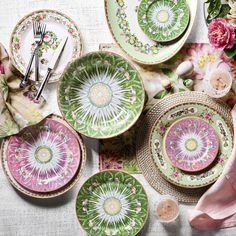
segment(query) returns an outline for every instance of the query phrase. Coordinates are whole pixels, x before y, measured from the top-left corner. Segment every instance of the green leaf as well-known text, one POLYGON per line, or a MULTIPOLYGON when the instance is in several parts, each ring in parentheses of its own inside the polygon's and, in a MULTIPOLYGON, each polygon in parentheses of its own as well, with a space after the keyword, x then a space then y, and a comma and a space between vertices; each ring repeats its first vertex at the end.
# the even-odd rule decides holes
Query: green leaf
POLYGON ((230 58, 235 57, 236 55, 236 45, 234 45, 233 48, 229 49, 225 49, 224 51, 226 55, 230 58))
POLYGON ((224 18, 229 12, 231 8, 228 4, 222 4, 221 10, 218 16, 216 17, 219 18, 224 18))
POLYGON ((207 20, 210 21, 214 19, 220 14, 222 6, 221 1, 222 0, 209 0, 205 3, 209 3, 208 10, 208 15, 207 20))
POLYGON ((165 89, 157 93, 154 97, 156 99, 161 99, 165 97, 167 95, 173 92, 173 88, 172 87, 168 89, 165 89))
POLYGON ((167 90, 163 90, 159 92, 153 97, 156 99, 161 99, 165 97, 169 92, 167 90))
POLYGON ((175 76, 175 72, 173 70, 166 68, 162 68, 162 70, 163 74, 164 74, 170 78, 176 77, 175 76))

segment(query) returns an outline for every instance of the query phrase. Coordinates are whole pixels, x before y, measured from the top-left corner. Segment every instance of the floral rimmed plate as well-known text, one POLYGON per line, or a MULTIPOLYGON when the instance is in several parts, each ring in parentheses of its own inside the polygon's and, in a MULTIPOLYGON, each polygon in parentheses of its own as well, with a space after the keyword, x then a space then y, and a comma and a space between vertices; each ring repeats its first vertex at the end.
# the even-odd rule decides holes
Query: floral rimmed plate
MULTIPOLYGON (((228 125, 221 114, 207 106, 197 102, 184 104, 184 101, 183 104, 177 104, 173 106, 168 107, 165 111, 157 120, 153 127, 150 137, 149 143, 150 147, 151 155, 156 165, 163 177, 172 183, 181 187, 192 188, 197 188, 205 186, 215 182, 222 172, 225 164, 230 156, 233 146, 232 132, 228 125), (199 117, 210 124, 213 128, 217 134, 219 138, 219 150, 216 157, 214 162, 208 168, 198 172, 189 173, 181 170, 173 166, 166 154, 166 150, 164 150, 164 138, 169 127, 171 127, 174 123, 180 119, 183 119, 190 116, 195 117, 199 117)), ((192 166, 188 168, 193 168, 192 166)))
MULTIPOLYGON (((207 189, 207 187, 201 187, 201 179, 206 183, 208 182, 204 179, 211 179, 211 175, 213 172, 204 173, 197 175, 195 175, 193 180, 192 180, 188 181, 190 187, 185 188, 175 185, 163 178, 163 175, 158 168, 150 154, 150 147, 149 143, 150 139, 150 134, 157 119, 165 114, 169 109, 182 104, 200 104, 215 111, 222 117, 229 128, 229 137, 232 141, 233 131, 232 118, 231 114, 231 110, 223 101, 216 99, 211 98, 205 94, 200 92, 189 91, 187 92, 183 92, 168 96, 163 99, 159 101, 147 112, 137 133, 136 146, 136 151, 137 161, 142 172, 142 173, 148 182, 154 189, 162 194, 172 195, 181 202, 190 203, 196 203, 199 199, 204 193, 207 189), (192 181, 194 181, 194 183, 199 182, 199 188, 191 188, 192 181)), ((221 171, 223 169, 227 161, 227 155, 225 160, 218 157, 216 160, 220 166, 221 171)), ((228 139, 227 138, 227 134, 223 135, 228 139)), ((228 148, 232 149, 232 145, 228 148)), ((223 128, 221 132, 224 133, 223 128)), ((178 173, 175 173, 177 176, 178 178, 178 173)))
POLYGON ((89 178, 82 186, 78 194, 76 202, 76 211, 79 222, 85 231, 90 235, 97 236, 105 235, 124 236, 124 235, 131 236, 136 235, 143 227, 147 219, 148 213, 148 198, 141 184, 133 177, 127 173, 113 170, 98 173, 89 178))
POLYGON ((186 41, 192 29, 197 10, 198 1, 194 0, 188 0, 186 1, 190 9, 190 21, 187 29, 182 38, 177 41, 165 46, 158 43, 152 40, 143 32, 138 23, 137 11, 141 0, 105 0, 105 10, 108 24, 111 32, 114 38, 117 43, 126 54, 135 61, 139 63, 149 65, 153 65, 161 63, 168 60, 176 54, 182 47, 186 41))
POLYGON ((189 8, 185 0, 142 0, 139 7, 138 12, 138 21, 141 28, 148 37, 153 40, 160 42, 168 42, 178 38, 183 34, 187 27, 189 23, 190 17, 190 13, 189 8))
POLYGON ((165 153, 169 159, 172 164, 176 167, 184 171, 193 172, 201 171, 207 167, 213 162, 216 157, 218 153, 219 145, 219 141, 218 136, 214 128, 206 121, 200 118, 196 117, 185 117, 173 123, 167 131, 164 137, 163 148, 165 153))
POLYGON ((87 136, 94 138, 108 138, 116 136, 126 131, 136 122, 142 111, 144 104, 145 94, 142 82, 136 69, 127 61, 123 58, 113 53, 105 52, 95 52, 86 55, 72 62, 66 69, 59 83, 58 96, 58 101, 60 109, 65 118, 71 125, 75 129, 79 132, 87 136))
POLYGON ((65 121, 55 116, 51 118, 47 118, 37 125, 26 128, 19 134, 6 139, 2 147, 3 155, 3 163, 4 169, 11 182, 16 188, 21 190, 28 195, 32 195, 40 198, 44 193, 46 197, 53 197, 56 195, 63 193, 74 185, 75 181, 79 178, 81 168, 84 164, 85 156, 86 155, 84 146, 81 138, 70 127, 65 121))
MULTIPOLYGON (((51 58, 52 58, 54 52, 64 37, 68 35, 68 40, 62 56, 55 70, 50 78, 49 82, 57 82, 65 67, 71 60, 76 58, 81 55, 82 51, 82 41, 80 32, 77 26, 74 21, 67 16, 60 12, 53 10, 39 10, 33 12, 22 18, 19 22, 15 27, 12 33, 10 44, 10 50, 12 57, 13 62, 17 69, 24 75, 32 52, 35 46, 34 44, 33 31, 33 21, 39 21, 47 24, 46 33, 43 42, 39 50, 39 54, 40 79, 44 76, 47 71, 47 68, 51 58)), ((34 73, 31 74, 31 79, 34 80, 34 73)))

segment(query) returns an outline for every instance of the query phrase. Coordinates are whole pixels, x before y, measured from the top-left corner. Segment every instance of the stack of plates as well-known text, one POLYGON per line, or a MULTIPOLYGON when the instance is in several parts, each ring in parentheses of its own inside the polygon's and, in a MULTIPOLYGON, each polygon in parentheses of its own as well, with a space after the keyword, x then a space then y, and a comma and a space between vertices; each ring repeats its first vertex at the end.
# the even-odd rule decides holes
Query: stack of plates
POLYGON ((10 137, 9 139, 4 140, 2 148, 2 162, 4 170, 12 185, 21 192, 32 197, 39 198, 49 198, 58 196, 66 192, 71 189, 80 177, 85 164, 86 153, 82 138, 74 131, 73 131, 65 121, 58 117, 54 116, 45 119, 37 125, 28 127, 18 134, 10 137))
POLYGON ((186 41, 192 29, 197 10, 198 1, 194 0, 180 0, 176 1, 172 0, 141 0, 132 0, 134 1, 126 0, 105 0, 105 10, 108 24, 111 32, 116 42, 126 54, 136 62, 147 65, 155 65, 168 60, 176 54, 182 47, 186 41))
POLYGON ((201 195, 205 191, 205 187, 215 182, 222 172, 232 151, 233 145, 233 133, 232 120, 230 110, 224 103, 213 99, 202 93, 196 92, 183 92, 185 93, 176 94, 165 98, 153 106, 144 119, 144 121, 138 133, 137 142, 137 158, 141 169, 150 184, 159 192, 176 196, 179 201, 188 202, 195 202, 201 195))

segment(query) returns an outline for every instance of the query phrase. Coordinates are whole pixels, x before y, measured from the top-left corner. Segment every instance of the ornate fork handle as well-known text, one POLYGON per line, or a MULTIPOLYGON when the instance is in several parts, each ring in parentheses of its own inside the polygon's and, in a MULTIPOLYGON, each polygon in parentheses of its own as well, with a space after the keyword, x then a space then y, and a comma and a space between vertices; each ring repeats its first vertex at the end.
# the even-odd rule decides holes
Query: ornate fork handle
POLYGON ((27 86, 29 79, 30 71, 33 61, 34 57, 38 50, 39 46, 40 45, 37 45, 32 54, 29 62, 27 68, 25 75, 23 79, 22 81, 21 79, 20 87, 23 88, 27 86))

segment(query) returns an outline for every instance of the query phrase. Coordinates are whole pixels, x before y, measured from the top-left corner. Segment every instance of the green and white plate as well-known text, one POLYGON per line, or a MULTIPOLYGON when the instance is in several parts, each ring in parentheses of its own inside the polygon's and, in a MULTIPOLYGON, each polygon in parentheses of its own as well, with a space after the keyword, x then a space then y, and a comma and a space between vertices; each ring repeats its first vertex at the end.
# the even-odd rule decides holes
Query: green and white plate
POLYGON ((182 187, 193 188, 197 188, 201 187, 206 186, 216 181, 221 174, 227 161, 231 154, 233 146, 233 136, 232 132, 230 128, 223 117, 216 111, 208 106, 195 102, 196 103, 191 103, 176 105, 171 107, 164 113, 159 117, 153 127, 150 137, 149 143, 150 145, 151 155, 156 165, 163 177, 173 184, 182 187), (219 151, 213 164, 206 169, 199 172, 190 173, 181 170, 173 166, 171 162, 166 154, 164 146, 164 138, 169 128, 177 121, 184 118, 189 116, 194 117, 199 117, 203 120, 210 124, 216 132, 219 139, 219 151))
POLYGON ((174 42, 167 45, 162 45, 151 39, 143 32, 139 25, 138 20, 137 14, 138 8, 140 4, 140 0, 105 0, 105 8, 107 20, 110 30, 116 42, 120 47, 130 58, 139 63, 149 65, 153 65, 161 63, 168 60, 174 56, 182 47, 186 41, 192 29, 197 10, 198 0, 186 0, 187 3, 190 9, 190 21, 187 29, 182 37, 174 42))
POLYGON ((168 42, 176 39, 182 35, 186 29, 189 23, 190 17, 190 11, 188 6, 185 0, 175 0, 177 1, 171 0, 142 0, 139 7, 138 12, 138 21, 141 28, 148 37, 153 40, 160 42, 168 42))
POLYGON ((103 52, 95 52, 86 55, 72 62, 66 69, 60 81, 58 92, 58 100, 60 109, 65 118, 74 129, 88 137, 97 138, 108 138, 116 136, 128 130, 136 121, 140 115, 144 106, 145 94, 142 82, 136 69, 127 61, 123 58, 113 53, 103 52))
POLYGON ((89 235, 96 236, 132 236, 137 234, 143 227, 147 219, 148 213, 148 198, 141 184, 132 176, 124 172, 117 171, 111 170, 113 171, 106 171, 95 174, 86 181, 81 188, 78 194, 76 202, 76 212, 79 222, 83 228, 89 235))

